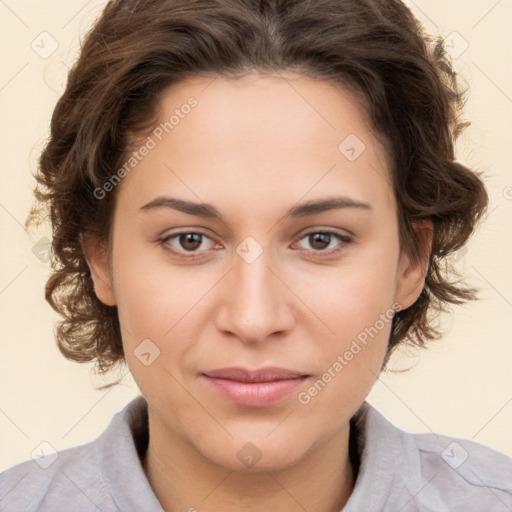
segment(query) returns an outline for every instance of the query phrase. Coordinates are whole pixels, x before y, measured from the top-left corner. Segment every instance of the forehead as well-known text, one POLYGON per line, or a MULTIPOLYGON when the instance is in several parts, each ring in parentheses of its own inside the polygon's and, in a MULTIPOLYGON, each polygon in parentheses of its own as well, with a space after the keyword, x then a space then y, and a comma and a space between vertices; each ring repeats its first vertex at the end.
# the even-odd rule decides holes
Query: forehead
POLYGON ((196 77, 172 86, 162 93, 159 112, 159 123, 164 123, 169 120, 169 114, 187 103, 192 96, 198 104, 191 113, 182 132, 201 130, 204 137, 215 138, 219 151, 236 140, 237 145, 228 149, 253 155, 261 153, 261 144, 274 150, 280 147, 286 150, 305 142, 305 148, 322 145, 326 151, 337 150, 340 137, 349 133, 356 134, 362 139, 368 139, 373 129, 356 95, 330 82, 311 79, 288 72, 275 75, 250 74, 239 78, 227 78, 216 75, 209 77, 196 77))
POLYGON ((180 190, 192 199, 204 199, 214 192, 219 200, 231 198, 235 190, 240 198, 257 195, 282 202, 292 203, 307 195, 306 200, 324 195, 334 189, 362 201, 392 204, 387 154, 375 136, 365 111, 355 95, 330 82, 316 80, 289 73, 269 76, 254 74, 235 79, 213 76, 196 77, 173 85, 162 93, 158 110, 158 120, 150 136, 155 145, 125 181, 132 182, 132 194, 137 194, 139 203, 153 199, 158 189, 171 191, 180 190))

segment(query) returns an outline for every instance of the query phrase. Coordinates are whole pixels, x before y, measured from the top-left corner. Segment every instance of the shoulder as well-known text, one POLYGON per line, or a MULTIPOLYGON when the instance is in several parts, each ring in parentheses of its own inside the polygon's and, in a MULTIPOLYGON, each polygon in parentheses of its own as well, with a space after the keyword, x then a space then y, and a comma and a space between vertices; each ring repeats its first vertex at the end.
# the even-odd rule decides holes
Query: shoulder
POLYGON ((68 510, 113 512, 132 509, 132 504, 136 504, 135 509, 150 511, 161 510, 145 476, 140 460, 140 454, 147 444, 147 415, 146 402, 141 396, 130 402, 124 409, 115 415, 103 433, 94 441, 58 452, 47 453, 16 465, 0 474, 0 512, 17 512, 21 511, 54 512, 58 510, 68 510))
POLYGON ((471 440, 460 438, 456 438, 434 433, 422 434, 409 434, 403 433, 418 456, 421 474, 433 482, 426 493, 449 496, 454 498, 460 506, 474 507, 478 504, 481 509, 512 511, 512 458, 491 448, 471 440))
POLYGON ((63 510, 71 506, 80 510, 116 510, 111 499, 108 489, 102 478, 101 471, 97 461, 96 447, 98 440, 80 446, 48 454, 20 463, 0 474, 0 512, 47 510, 58 509, 63 510))
MULTIPOLYGON (((382 478, 383 469, 394 474, 388 480, 386 505, 391 503, 403 512, 413 511, 460 512, 470 510, 487 510, 495 512, 510 512, 512 508, 512 459, 506 455, 474 441, 435 433, 408 433, 395 426, 373 407, 366 403, 358 415, 364 430, 363 463, 373 466, 377 465, 382 478)), ((374 471, 373 477, 379 477, 374 471)), ((367 470, 368 474, 375 470, 367 470)))

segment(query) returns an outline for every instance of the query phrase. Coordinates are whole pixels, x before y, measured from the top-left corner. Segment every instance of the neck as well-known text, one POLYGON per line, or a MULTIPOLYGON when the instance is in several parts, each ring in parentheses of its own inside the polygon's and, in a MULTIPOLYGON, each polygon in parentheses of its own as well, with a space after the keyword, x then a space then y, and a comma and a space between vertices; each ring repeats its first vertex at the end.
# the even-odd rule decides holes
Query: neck
POLYGON ((297 463, 290 467, 273 471, 239 472, 218 465, 203 456, 190 445, 166 429, 158 428, 149 415, 150 439, 143 463, 149 481, 165 512, 186 511, 192 512, 237 511, 242 509, 246 512, 266 512, 270 510, 277 512, 340 512, 349 498, 354 486, 355 477, 349 454, 349 441, 350 427, 348 423, 333 437, 322 445, 313 449, 297 463))

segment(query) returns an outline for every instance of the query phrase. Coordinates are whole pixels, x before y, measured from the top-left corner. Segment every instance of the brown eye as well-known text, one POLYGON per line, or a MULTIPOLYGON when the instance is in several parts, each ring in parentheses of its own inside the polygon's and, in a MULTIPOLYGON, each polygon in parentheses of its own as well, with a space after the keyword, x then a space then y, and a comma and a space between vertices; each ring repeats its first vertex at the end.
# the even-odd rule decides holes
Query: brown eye
POLYGON ((179 235, 179 243, 182 248, 188 251, 192 251, 195 250, 201 246, 202 238, 203 235, 196 233, 188 233, 179 235))
POLYGON ((159 244, 163 246, 165 250, 167 250, 178 256, 191 258, 196 257, 205 256, 210 248, 211 249, 215 246, 215 242, 207 235, 199 232, 187 231, 189 232, 181 232, 170 234, 159 240, 159 244))
POLYGON ((301 238, 299 242, 300 247, 319 254, 326 255, 341 251, 353 241, 351 237, 332 231, 311 231, 311 232, 304 234, 301 238))
POLYGON ((311 246, 312 247, 317 250, 322 250, 329 246, 331 239, 331 235, 327 233, 314 233, 310 234, 308 240, 311 246))

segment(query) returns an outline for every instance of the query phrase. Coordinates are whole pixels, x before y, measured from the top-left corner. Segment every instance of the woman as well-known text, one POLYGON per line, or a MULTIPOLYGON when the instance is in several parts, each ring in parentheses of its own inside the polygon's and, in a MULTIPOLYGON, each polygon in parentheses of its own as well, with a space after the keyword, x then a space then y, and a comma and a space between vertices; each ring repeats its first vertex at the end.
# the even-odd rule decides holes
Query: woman
POLYGON ((54 271, 47 284, 47 300, 63 317, 56 334, 62 354, 75 361, 95 361, 100 373, 125 360, 142 394, 117 415, 97 441, 61 452, 57 458, 22 463, 0 475, 1 510, 186 510, 315 511, 512 510, 512 460, 477 443, 434 434, 408 435, 392 425, 364 400, 396 347, 408 342, 420 346, 440 335, 429 322, 432 311, 476 297, 473 290, 451 281, 445 266, 447 256, 465 244, 485 211, 488 199, 479 175, 454 160, 454 142, 463 127, 457 119, 463 99, 441 43, 430 40, 407 8, 396 0, 261 0, 119 0, 110 2, 86 39, 53 115, 50 140, 41 157, 34 217, 48 208, 53 228, 54 271))

